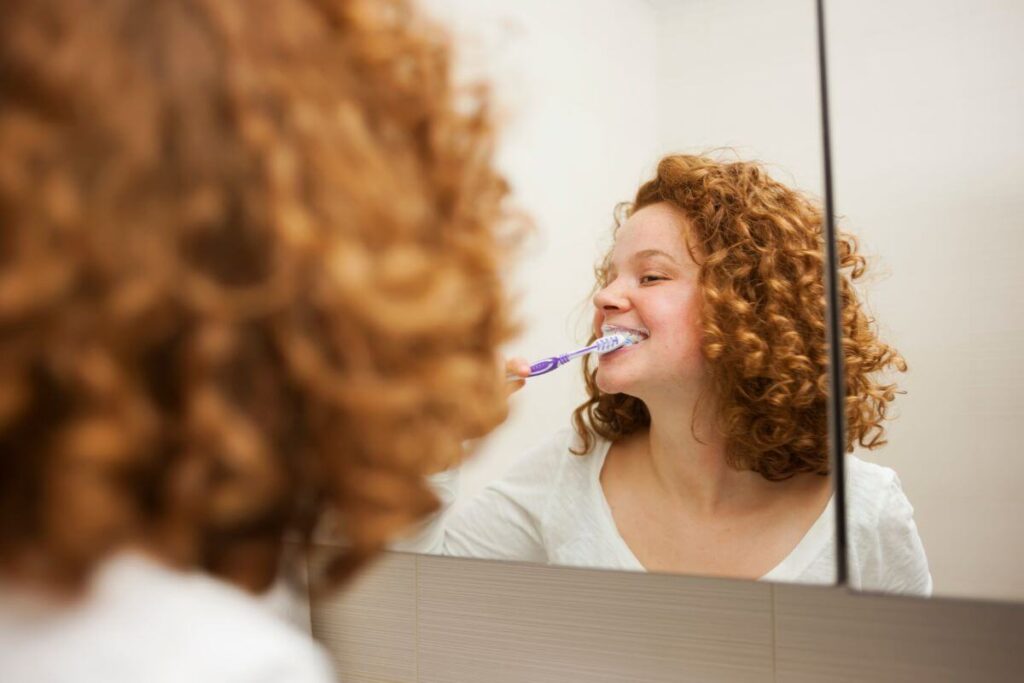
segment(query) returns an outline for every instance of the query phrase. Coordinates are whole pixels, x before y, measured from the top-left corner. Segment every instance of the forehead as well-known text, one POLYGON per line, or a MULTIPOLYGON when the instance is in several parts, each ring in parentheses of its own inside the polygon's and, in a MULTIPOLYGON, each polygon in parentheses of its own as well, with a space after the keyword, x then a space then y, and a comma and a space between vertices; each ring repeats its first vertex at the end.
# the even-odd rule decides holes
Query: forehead
POLYGON ((688 219, 680 210, 666 203, 658 203, 643 208, 635 212, 617 231, 611 260, 616 263, 628 260, 638 253, 650 250, 657 250, 666 252, 681 265, 692 264, 693 261, 687 248, 686 235, 690 229, 688 219))

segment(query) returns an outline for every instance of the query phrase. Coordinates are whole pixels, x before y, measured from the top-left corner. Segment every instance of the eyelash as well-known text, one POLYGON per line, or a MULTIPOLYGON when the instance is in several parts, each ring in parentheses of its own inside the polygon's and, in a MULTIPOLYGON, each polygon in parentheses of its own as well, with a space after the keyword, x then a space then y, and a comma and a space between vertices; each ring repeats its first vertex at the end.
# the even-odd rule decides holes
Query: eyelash
MULTIPOLYGON (((669 279, 668 277, 656 275, 642 275, 639 279, 641 285, 650 284, 650 281, 664 281, 669 279)), ((600 284, 601 288, 607 287, 616 278, 612 277, 605 277, 600 284)))

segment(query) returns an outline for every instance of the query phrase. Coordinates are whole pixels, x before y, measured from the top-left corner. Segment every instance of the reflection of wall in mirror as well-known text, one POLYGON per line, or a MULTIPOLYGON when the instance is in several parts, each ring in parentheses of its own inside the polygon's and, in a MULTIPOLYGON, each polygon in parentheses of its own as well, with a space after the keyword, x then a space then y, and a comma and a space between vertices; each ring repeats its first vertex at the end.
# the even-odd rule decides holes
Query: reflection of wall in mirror
POLYGON ((827 4, 837 210, 843 227, 860 236, 876 272, 862 288, 887 340, 903 353, 911 369, 898 381, 909 393, 897 399, 887 447, 860 456, 893 467, 902 478, 929 558, 936 594, 1024 600, 1024 460, 1019 455, 1020 427, 1024 411, 1024 360, 1019 349, 1024 327, 1024 271, 1019 262, 1024 246, 1024 130, 1024 93, 1019 85, 1019 65, 1024 63, 1024 5, 1018 2, 931 3, 926 0, 897 3, 875 1, 827 4))

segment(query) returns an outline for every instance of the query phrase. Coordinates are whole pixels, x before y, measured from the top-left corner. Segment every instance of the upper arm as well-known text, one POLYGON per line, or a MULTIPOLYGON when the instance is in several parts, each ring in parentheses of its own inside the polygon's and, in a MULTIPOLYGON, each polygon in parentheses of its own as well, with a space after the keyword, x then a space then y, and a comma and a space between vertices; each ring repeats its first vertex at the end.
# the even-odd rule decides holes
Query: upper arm
POLYGON ((540 491, 531 491, 523 487, 522 482, 500 481, 487 487, 445 524, 443 554, 468 557, 543 562, 547 560, 543 537, 543 497, 540 491))
POLYGON ((516 476, 490 484, 460 509, 453 509, 459 477, 458 469, 431 477, 430 483, 442 505, 441 509, 422 522, 406 537, 391 543, 389 549, 398 551, 491 559, 506 559, 530 561, 545 561, 541 529, 543 513, 535 503, 537 496, 536 484, 516 476))
POLYGON ((559 432, 528 452, 500 478, 487 486, 463 507, 444 519, 443 543, 440 550, 444 555, 540 562, 548 561, 544 531, 545 517, 550 499, 559 486, 561 468, 566 459, 567 433, 559 432))

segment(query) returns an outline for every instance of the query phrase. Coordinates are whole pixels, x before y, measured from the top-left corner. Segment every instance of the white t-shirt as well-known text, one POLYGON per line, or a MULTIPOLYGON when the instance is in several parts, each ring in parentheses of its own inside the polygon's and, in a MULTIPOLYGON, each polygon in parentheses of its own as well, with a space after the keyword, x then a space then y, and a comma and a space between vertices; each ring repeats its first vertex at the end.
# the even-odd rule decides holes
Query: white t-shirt
MULTIPOLYGON (((412 540, 396 545, 396 549, 466 557, 514 560, 599 568, 646 571, 619 533, 599 479, 611 442, 599 437, 593 451, 582 457, 569 452, 570 445, 580 450, 580 441, 574 430, 566 428, 528 453, 507 472, 454 514, 438 513, 412 540)), ((930 595, 932 584, 925 555, 913 518, 913 511, 894 470, 846 456, 849 584, 859 589, 930 595)), ((835 584, 836 562, 834 499, 830 502, 793 550, 760 580, 818 584, 835 584)), ((458 484, 458 469, 435 475, 431 481, 446 509, 453 502, 458 484)))
POLYGON ((0 681, 24 683, 116 683, 123 682, 172 683, 247 683, 266 682, 325 683, 336 679, 328 659, 311 637, 272 612, 270 605, 228 584, 198 572, 186 573, 168 568, 141 554, 126 551, 106 561, 96 572, 87 594, 72 604, 58 605, 40 595, 30 595, 9 585, 0 585, 0 681))

